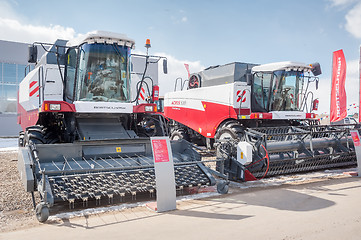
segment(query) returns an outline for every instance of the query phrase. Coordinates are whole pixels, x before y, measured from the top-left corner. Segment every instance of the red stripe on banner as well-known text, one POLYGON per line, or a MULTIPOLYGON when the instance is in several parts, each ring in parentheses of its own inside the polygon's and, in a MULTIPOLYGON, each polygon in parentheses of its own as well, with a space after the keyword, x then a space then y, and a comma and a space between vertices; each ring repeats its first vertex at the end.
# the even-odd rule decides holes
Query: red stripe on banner
POLYGON ((347 116, 347 102, 345 89, 346 71, 346 63, 344 55, 342 50, 338 50, 333 53, 333 70, 332 77, 331 96, 330 117, 330 121, 333 122, 339 121, 343 119, 347 116))
POLYGON ((39 87, 38 85, 35 89, 30 92, 29 96, 32 97, 33 95, 39 91, 39 87))
POLYGON ((190 77, 190 75, 189 64, 187 64, 185 63, 184 65, 187 71, 188 75, 188 80, 190 77))
POLYGON ((359 122, 361 122, 361 104, 360 106, 361 100, 361 46, 360 49, 360 55, 359 70, 359 75, 360 73, 359 80, 359 86, 360 84, 359 89, 359 122))
POLYGON ((34 81, 30 83, 29 88, 32 88, 37 82, 38 81, 34 81))

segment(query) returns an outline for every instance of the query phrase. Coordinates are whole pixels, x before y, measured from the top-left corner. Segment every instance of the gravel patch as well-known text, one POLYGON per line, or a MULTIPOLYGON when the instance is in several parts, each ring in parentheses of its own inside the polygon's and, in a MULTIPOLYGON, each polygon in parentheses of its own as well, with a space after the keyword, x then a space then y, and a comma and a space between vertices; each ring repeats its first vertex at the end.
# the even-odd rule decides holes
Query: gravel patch
POLYGON ((32 203, 31 194, 26 192, 20 180, 17 168, 17 151, 0 152, 0 221, 0 232, 13 231, 18 229, 22 229, 36 225, 39 225, 35 217, 32 203))

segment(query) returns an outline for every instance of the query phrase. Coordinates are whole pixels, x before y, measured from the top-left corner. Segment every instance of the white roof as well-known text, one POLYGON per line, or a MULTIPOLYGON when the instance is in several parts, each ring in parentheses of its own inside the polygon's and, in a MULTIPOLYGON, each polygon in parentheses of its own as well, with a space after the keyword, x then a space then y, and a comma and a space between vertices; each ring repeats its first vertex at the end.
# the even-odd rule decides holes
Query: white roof
POLYGON ((68 40, 67 46, 77 46, 84 43, 90 43, 88 44, 97 43, 106 43, 110 44, 117 43, 118 45, 125 46, 133 48, 135 47, 135 42, 133 39, 129 38, 124 34, 110 32, 104 31, 93 31, 80 36, 76 38, 69 41, 68 40))
POLYGON ((286 61, 284 62, 279 62, 266 64, 255 66, 252 68, 252 72, 271 72, 279 70, 285 70, 289 71, 293 70, 298 71, 309 71, 313 68, 311 66, 303 63, 294 62, 286 61))

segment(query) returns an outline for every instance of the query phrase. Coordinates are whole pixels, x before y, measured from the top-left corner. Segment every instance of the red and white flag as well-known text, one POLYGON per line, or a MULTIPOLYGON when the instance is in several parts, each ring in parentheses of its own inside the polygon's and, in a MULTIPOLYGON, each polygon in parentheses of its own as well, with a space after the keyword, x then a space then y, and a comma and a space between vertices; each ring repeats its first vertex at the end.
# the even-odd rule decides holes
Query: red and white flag
POLYGON ((333 53, 333 64, 332 77, 331 96, 330 117, 330 121, 333 122, 339 121, 343 119, 347 116, 347 103, 345 87, 346 73, 346 63, 343 51, 339 50, 334 52, 333 53))
POLYGON ((185 63, 184 65, 188 73, 188 78, 189 80, 190 76, 189 64, 187 64, 185 63))

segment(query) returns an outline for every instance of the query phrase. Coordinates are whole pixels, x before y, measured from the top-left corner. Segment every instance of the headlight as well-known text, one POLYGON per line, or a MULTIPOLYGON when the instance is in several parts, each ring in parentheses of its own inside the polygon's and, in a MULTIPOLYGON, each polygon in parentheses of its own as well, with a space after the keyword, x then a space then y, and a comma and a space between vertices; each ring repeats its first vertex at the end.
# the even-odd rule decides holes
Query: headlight
POLYGON ((150 112, 153 111, 153 106, 145 106, 145 110, 146 112, 150 112))
POLYGON ((61 109, 61 105, 59 104, 49 104, 49 109, 52 111, 60 111, 61 109))

